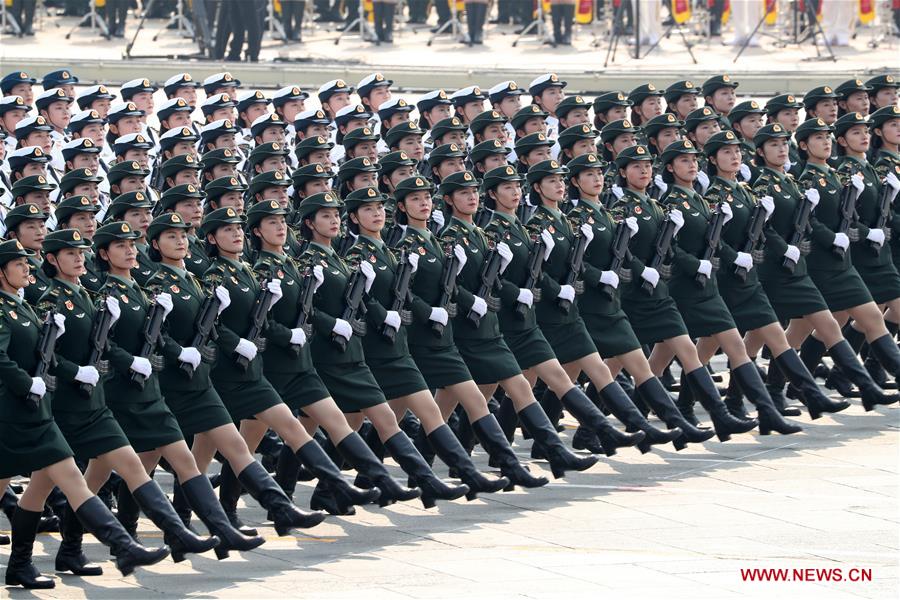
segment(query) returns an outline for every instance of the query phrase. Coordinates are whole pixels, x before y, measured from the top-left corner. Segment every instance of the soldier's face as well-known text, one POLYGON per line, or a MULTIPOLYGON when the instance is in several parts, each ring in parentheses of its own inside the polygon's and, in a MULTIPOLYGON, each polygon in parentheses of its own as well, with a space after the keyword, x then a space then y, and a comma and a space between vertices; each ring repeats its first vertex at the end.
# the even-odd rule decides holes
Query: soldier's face
POLYGON ((745 139, 751 140, 762 127, 764 123, 764 117, 760 114, 752 114, 744 117, 735 125, 745 139))
POLYGON ((212 113, 208 119, 209 123, 224 119, 234 121, 235 119, 235 112, 236 112, 234 107, 223 107, 217 109, 212 113))
POLYGON ((306 182, 303 186, 304 198, 318 193, 322 193, 330 191, 331 187, 330 180, 323 178, 319 178, 306 182))
MULTIPOLYGON (((237 145, 236 138, 234 133, 226 133, 228 134, 221 135, 216 138, 214 144, 215 148, 218 149, 226 148, 231 150, 235 149, 237 145)), ((193 144, 190 144, 191 151, 193 151, 193 144)))
POLYGON ((662 98, 659 96, 649 96, 642 101, 635 109, 644 120, 649 120, 663 113, 663 107, 662 98))
POLYGON ((312 222, 312 229, 320 236, 329 239, 333 239, 339 235, 340 231, 341 222, 339 210, 335 208, 322 208, 317 211, 314 216, 312 222))
POLYGON ((47 213, 50 209, 49 191, 36 190, 24 194, 23 203, 31 203, 37 205, 41 211, 47 213))
POLYGON ((382 131, 386 131, 393 127, 411 121, 410 112, 406 111, 402 111, 396 113, 390 117, 386 123, 386 126, 382 126, 382 131))
POLYGON ((897 104, 898 98, 898 88, 883 88, 878 90, 874 97, 874 101, 877 108, 881 108, 887 106, 893 106, 897 104))
POLYGON ((839 104, 848 112, 858 112, 864 115, 868 115, 870 106, 867 92, 861 91, 857 91, 849 95, 846 100, 840 101, 839 104))
POLYGON ((326 170, 330 170, 333 165, 331 160, 329 151, 324 149, 320 150, 315 150, 308 155, 308 164, 321 163, 326 170))
POLYGON ((279 203, 282 208, 287 208, 289 203, 289 198, 287 192, 287 188, 283 186, 268 187, 263 191, 262 198, 263 201, 269 201, 273 200, 279 203))
POLYGON ((507 133, 503 124, 499 123, 492 123, 486 126, 482 132, 483 141, 493 140, 495 139, 501 141, 501 143, 505 143, 507 139, 507 133))
POLYGON ((182 229, 167 229, 160 234, 152 243, 155 248, 160 252, 161 256, 171 260, 181 260, 186 257, 188 250, 188 241, 186 232, 182 229))
POLYGON ((833 138, 831 134, 827 132, 815 132, 808 137, 806 141, 800 142, 800 147, 806 151, 811 158, 818 160, 827 160, 831 155, 833 143, 833 138))
POLYGON ((796 130, 800 122, 800 116, 799 109, 795 108, 789 108, 787 109, 783 109, 778 112, 776 116, 776 122, 782 125, 787 131, 792 132, 796 130))
POLYGON ((26 257, 18 257, 6 262, 0 269, 7 284, 16 289, 21 289, 27 287, 30 283, 29 279, 30 269, 26 257))
POLYGON ((421 135, 408 135, 401 139, 398 145, 398 149, 406 152, 407 155, 416 160, 422 160, 424 157, 424 146, 421 135))
POLYGON ((87 125, 83 128, 79 137, 91 139, 97 147, 101 147, 105 144, 106 126, 105 124, 100 124, 95 123, 87 125))
POLYGON ((134 231, 137 231, 145 234, 152 218, 151 215, 150 210, 146 208, 131 208, 126 211, 123 216, 124 221, 128 223, 134 231))
POLYGON ((383 229, 385 222, 385 208, 383 202, 363 203, 351 217, 363 230, 371 232, 379 232, 383 229))
POLYGON ((487 156, 483 162, 483 165, 485 172, 490 171, 491 169, 506 165, 507 163, 505 156, 497 154, 492 154, 487 156))
POLYGON ((179 141, 170 149, 171 157, 175 157, 185 155, 191 155, 195 154, 195 148, 193 142, 185 141, 179 141))
POLYGON ((423 222, 427 221, 431 214, 433 206, 430 193, 426 190, 420 190, 408 194, 403 203, 398 203, 398 207, 406 212, 410 221, 423 222))
POLYGON ((255 229, 255 233, 263 240, 270 245, 279 247, 284 246, 287 238, 287 227, 284 215, 268 215, 260 220, 258 227, 255 229))
POLYGON ((209 172, 213 180, 223 177, 230 177, 235 174, 235 170, 234 165, 230 164, 218 164, 213 166, 209 172))
POLYGON ((65 101, 58 101, 52 103, 42 112, 52 126, 60 130, 65 130, 68 126, 71 119, 70 104, 65 101))
POLYGON ((643 190, 647 188, 650 183, 652 176, 652 165, 650 161, 633 161, 628 164, 624 170, 624 174, 626 181, 628 187, 638 190, 643 190))
POLYGON ((96 230, 96 220, 93 212, 80 211, 71 215, 68 220, 67 226, 78 230, 82 236, 87 240, 91 240, 93 237, 96 230))
MULTIPOLYGON (((377 142, 369 141, 368 141, 357 144, 353 150, 352 155, 354 158, 359 157, 365 157, 374 162, 377 160, 378 153, 377 148, 377 142)), ((347 156, 351 156, 349 152, 347 156)))
POLYGON ((736 93, 734 88, 730 87, 723 87, 716 90, 712 96, 712 106, 715 110, 724 115, 728 115, 736 102, 736 93))
POLYGON ((131 101, 136 105, 139 110, 143 110, 147 114, 152 114, 154 111, 154 107, 153 94, 150 92, 139 92, 133 96, 131 101))
POLYGON ((604 179, 601 169, 599 167, 586 169, 580 172, 575 180, 578 188, 582 193, 592 197, 599 197, 603 189, 604 179))
POLYGON ((565 127, 571 127, 577 125, 586 124, 590 123, 589 109, 580 107, 570 110, 567 114, 565 120, 565 127))
POLYGON ((56 267, 60 274, 66 277, 73 278, 79 277, 85 273, 83 251, 79 248, 63 248, 55 253, 48 255, 47 259, 56 267))
POLYGON ((484 104, 483 100, 478 100, 469 102, 463 104, 462 111, 466 123, 470 122, 474 117, 483 112, 484 104))
POLYGON ((42 175, 46 176, 47 174, 45 163, 37 162, 29 162, 23 166, 21 173, 23 177, 42 175))
POLYGON ((679 119, 683 120, 690 112, 698 108, 698 96, 695 94, 684 94, 675 102, 674 110, 679 119))
POLYGON ((576 157, 596 151, 594 141, 589 139, 583 139, 577 141, 571 148, 572 158, 576 157))
POLYGON ((27 111, 19 109, 14 109, 6 112, 0 119, 5 130, 12 133, 15 129, 15 125, 27 116, 27 111))
POLYGON ((701 147, 705 144, 710 137, 722 130, 718 122, 719 121, 712 120, 710 121, 705 121, 699 124, 695 130, 694 135, 694 141, 701 147))
POLYGON ((29 106, 33 105, 34 99, 32 84, 28 83, 19 83, 12 87, 9 95, 16 95, 22 97, 25 104, 29 106))
POLYGON ((814 111, 814 116, 821 118, 829 125, 833 124, 837 120, 838 106, 836 100, 829 98, 828 99, 824 99, 817 102, 814 111))
POLYGON ((105 118, 108 114, 109 109, 111 105, 111 99, 102 98, 93 101, 89 108, 97 112, 101 118, 105 118))
POLYGON ((99 155, 95 153, 87 154, 82 153, 75 156, 72 161, 72 169, 78 169, 87 168, 96 171, 99 169, 99 155))
POLYGON ((220 208, 231 207, 240 215, 242 215, 244 210, 244 200, 241 192, 235 191, 228 191, 221 195, 217 202, 217 207, 220 208))
POLYGON ((528 165, 534 165, 545 160, 548 160, 552 158, 552 153, 550 147, 542 146, 530 151, 527 155, 526 160, 528 165))
POLYGON ((241 112, 240 115, 248 126, 258 118, 268 114, 268 104, 256 103, 250 105, 246 110, 241 112))
POLYGON ((261 173, 276 171, 286 172, 286 161, 284 156, 272 156, 263 160, 260 166, 261 168, 261 173))
POLYGON ((66 96, 70 98, 75 98, 76 93, 74 85, 60 85, 56 87, 63 90, 66 96))
POLYGON ((306 128, 305 133, 305 137, 322 137, 329 138, 331 130, 329 125, 321 124, 311 124, 306 128))
POLYGON ((144 190, 144 183, 143 178, 135 175, 130 175, 119 181, 119 189, 121 194, 128 193, 134 191, 140 191, 144 190))
POLYGON ((118 133, 119 137, 133 133, 140 133, 142 129, 141 117, 137 116, 128 116, 119 120, 117 124, 118 133))
POLYGON ((535 186, 542 199, 559 203, 565 198, 566 192, 566 182, 561 175, 549 175, 540 180, 535 186))
POLYGON ((537 98, 539 101, 538 103, 544 110, 552 115, 555 115, 556 108, 565 97, 563 89, 557 86, 553 86, 545 89, 537 98))
POLYGON ((766 164, 771 167, 780 168, 784 166, 789 156, 789 150, 788 141, 784 138, 768 139, 763 145, 762 150, 762 154, 766 164))
POLYGON ((856 125, 848 129, 843 136, 838 137, 838 143, 854 153, 865 153, 869 148, 871 140, 869 129, 866 125, 856 125))
POLYGON ((450 144, 454 143, 462 147, 465 144, 466 138, 465 132, 461 131, 454 130, 445 134, 441 139, 441 144, 450 144))
POLYGON ((658 149, 663 150, 670 144, 681 139, 682 138, 680 130, 678 128, 668 127, 661 130, 660 131, 656 138, 656 144, 658 149))
POLYGON ((606 122, 610 122, 627 118, 628 114, 628 107, 624 106, 614 106, 605 112, 606 117, 606 122))
POLYGON ((261 143, 268 143, 275 142, 281 144, 283 144, 285 140, 285 128, 278 126, 271 126, 264 129, 260 137, 261 139, 261 143))
POLYGON ((534 117, 526 120, 522 128, 525 132, 525 136, 534 133, 540 133, 547 134, 547 124, 543 117, 534 117))
POLYGON ((441 104, 433 107, 424 113, 428 121, 432 126, 444 119, 452 117, 453 107, 450 105, 441 104))
POLYGON ((24 146, 38 146, 47 154, 51 153, 52 143, 50 133, 46 131, 34 131, 27 136, 25 141, 24 146))
POLYGON ((367 187, 377 187, 377 173, 359 173, 354 175, 350 182, 351 191, 367 187))
POLYGON ((174 207, 175 210, 184 221, 191 224, 192 226, 197 227, 200 225, 202 218, 202 209, 200 200, 193 198, 182 200, 177 202, 174 207))
POLYGON ((466 170, 464 158, 449 158, 442 161, 439 164, 436 169, 437 173, 442 180, 454 173, 466 170))
POLYGON ((451 196, 444 196, 449 199, 455 213, 471 216, 477 212, 479 204, 478 188, 474 187, 466 187, 453 191, 451 196))
POLYGON ((876 135, 880 135, 885 143, 897 146, 900 142, 900 118, 895 118, 887 121, 878 129, 875 130, 876 135))
POLYGON ((243 251, 244 236, 243 227, 239 224, 227 224, 221 226, 212 234, 208 236, 213 240, 220 251, 232 254, 239 254, 243 251))
POLYGON ((521 184, 517 182, 501 182, 492 192, 493 196, 498 206, 507 211, 512 212, 519 206, 522 196, 522 191, 521 184))
POLYGON ((305 110, 305 101, 301 99, 295 99, 286 101, 281 107, 281 115, 286 122, 290 123, 294 121, 297 115, 305 110))
POLYGON ((738 172, 742 163, 742 157, 740 147, 736 145, 728 145, 722 147, 716 152, 715 159, 715 164, 718 170, 723 174, 727 174, 734 175, 738 172))
POLYGON ((415 173, 414 167, 405 165, 399 167, 391 173, 389 180, 392 190, 396 188, 397 184, 405 179, 412 177, 415 173))
POLYGON ((350 94, 347 92, 340 92, 332 95, 326 103, 327 106, 330 110, 332 115, 336 114, 340 109, 350 104, 350 94))
POLYGON ((195 186, 199 186, 199 172, 194 169, 183 169, 175 174, 174 181, 174 185, 181 185, 190 184, 195 186))
POLYGON ((101 249, 101 257, 107 260, 111 267, 118 269, 127 269, 129 270, 138 266, 137 253, 134 240, 114 240, 105 249, 101 249))
POLYGON ((149 166, 149 151, 145 149, 131 149, 126 151, 123 157, 125 161, 133 161, 138 163, 142 169, 147 170, 149 166))
POLYGON ((391 92, 388 86, 380 86, 373 88, 368 97, 369 104, 374 111, 377 111, 382 104, 391 98, 391 92))
POLYGON ((611 149, 614 157, 619 155, 624 149, 637 145, 637 141, 633 133, 624 133, 619 135, 613 140, 611 149))
POLYGON ((182 98, 192 108, 196 108, 197 98, 197 92, 195 87, 179 87, 175 92, 173 98, 182 98))
POLYGON ((176 111, 170 115, 166 122, 167 129, 181 128, 189 126, 191 123, 190 113, 186 111, 176 111))
POLYGON ((521 107, 521 97, 517 95, 515 96, 508 96, 502 99, 495 107, 499 112, 508 118, 512 118, 521 107))
POLYGON ((21 222, 16 229, 15 236, 24 247, 31 250, 40 250, 47 232, 45 221, 41 219, 28 219, 21 222))
POLYGON ((686 154, 681 154, 676 157, 667 167, 675 176, 678 181, 685 182, 693 182, 697 175, 698 169, 698 164, 696 155, 686 154))

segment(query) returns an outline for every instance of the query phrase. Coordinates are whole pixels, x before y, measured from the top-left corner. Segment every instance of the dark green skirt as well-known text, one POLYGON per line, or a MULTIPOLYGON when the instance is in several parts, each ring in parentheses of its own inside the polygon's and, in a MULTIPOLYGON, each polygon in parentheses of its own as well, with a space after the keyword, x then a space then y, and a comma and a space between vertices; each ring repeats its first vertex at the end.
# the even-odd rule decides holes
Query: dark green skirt
POLYGON ((729 310, 739 330, 742 334, 768 325, 779 321, 761 284, 757 281, 752 282, 742 285, 735 284, 719 287, 721 296, 729 310))
POLYGON ((173 392, 164 396, 167 405, 174 415, 179 426, 184 436, 191 436, 211 430, 221 426, 234 423, 215 388, 211 384, 205 389, 201 390, 173 392))
POLYGON ((308 369, 299 373, 271 372, 266 372, 265 376, 274 387, 284 402, 294 411, 322 400, 330 396, 329 392, 316 371, 312 369, 308 369))
POLYGON ((367 357, 366 361, 376 381, 387 399, 395 399, 429 389, 427 384, 411 356, 407 355, 383 360, 367 357))
POLYGON ((422 345, 415 345, 410 344, 409 348, 411 356, 430 389, 440 389, 474 379, 456 346, 450 346, 439 350, 422 345))
POLYGON ((353 413, 386 402, 385 396, 367 365, 361 361, 357 363, 321 364, 316 366, 316 371, 340 409, 345 413, 353 413))
POLYGON ((455 339, 457 347, 476 384, 483 385, 496 383, 521 374, 521 370, 517 361, 502 337, 497 337, 488 339, 455 339))
POLYGON ((523 371, 542 363, 556 358, 552 348, 539 327, 535 327, 526 330, 511 332, 506 332, 502 335, 507 345, 512 352, 521 370, 523 371))
POLYGON ((39 423, 14 423, 0 422, 0 479, 29 474, 72 456, 73 452, 54 420, 50 419, 39 423))
POLYGON ((597 353, 597 349, 581 317, 579 316, 567 323, 544 326, 542 331, 559 362, 563 364, 569 363, 594 353, 597 353))
POLYGON ((255 381, 232 381, 214 382, 215 386, 221 397, 224 405, 234 422, 238 423, 242 420, 250 418, 272 407, 282 403, 282 399, 269 381, 263 377, 255 381))
POLYGON ((180 428, 176 419, 161 397, 158 401, 134 403, 108 403, 109 407, 128 439, 135 452, 146 452, 184 439, 180 428))
POLYGON ((886 263, 871 267, 859 268, 858 272, 875 302, 879 304, 885 303, 900 297, 900 275, 893 263, 886 263))
POLYGON ((674 300, 680 311, 683 320, 690 336, 696 339, 706 337, 736 328, 736 323, 719 293, 703 295, 692 295, 681 298, 673 295, 674 300))
POLYGON ((829 309, 822 295, 810 277, 806 274, 800 275, 789 274, 786 272, 774 278, 768 278, 762 282, 763 288, 779 320, 784 321, 805 316, 820 311, 829 309))
POLYGON ((622 297, 622 306, 634 332, 641 344, 652 344, 683 335, 687 335, 687 329, 674 300, 669 295, 659 296, 649 296, 640 291, 622 297))
POLYGON ((809 275, 827 303, 829 309, 834 312, 846 310, 872 301, 873 299, 865 283, 858 272, 852 265, 846 269, 839 271, 830 271, 809 269, 809 275))
POLYGON ((76 459, 85 462, 98 456, 129 445, 127 437, 107 406, 103 406, 93 411, 59 411, 54 413, 54 418, 66 441, 72 450, 76 459))
POLYGON ((586 328, 600 356, 604 358, 611 358, 625 354, 640 348, 641 346, 624 311, 620 309, 611 314, 580 313, 586 328))

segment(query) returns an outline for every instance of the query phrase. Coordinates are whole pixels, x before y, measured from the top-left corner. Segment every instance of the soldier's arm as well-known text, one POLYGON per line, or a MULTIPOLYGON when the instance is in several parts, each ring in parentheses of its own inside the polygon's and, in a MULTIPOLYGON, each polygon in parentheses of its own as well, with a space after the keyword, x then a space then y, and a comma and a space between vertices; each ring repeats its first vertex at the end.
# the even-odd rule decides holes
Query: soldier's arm
MULTIPOLYGON (((290 341, 292 334, 291 329, 275 319, 270 312, 266 321, 266 330, 265 337, 267 342, 279 347, 286 348, 290 346, 290 341)), ((268 281, 273 277, 272 266, 271 262, 267 259, 261 259, 254 265, 253 270, 260 281, 268 281)))
POLYGON ((7 324, 2 320, 0 320, 0 379, 13 395, 18 396, 25 396, 30 390, 32 383, 31 375, 23 369, 14 361, 8 356, 7 352, 11 337, 11 333, 7 324))

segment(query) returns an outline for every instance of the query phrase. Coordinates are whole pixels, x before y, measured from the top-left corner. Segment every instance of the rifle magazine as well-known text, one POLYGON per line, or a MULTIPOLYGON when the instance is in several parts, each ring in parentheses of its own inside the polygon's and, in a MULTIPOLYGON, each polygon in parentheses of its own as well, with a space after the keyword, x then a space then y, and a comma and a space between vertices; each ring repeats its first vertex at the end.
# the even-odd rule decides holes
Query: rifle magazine
POLYGON ((367 331, 367 327, 365 321, 355 320, 351 322, 351 327, 354 335, 361 336, 365 336, 367 331))
POLYGON ((542 291, 538 288, 536 288, 532 290, 533 297, 533 301, 536 303, 541 301, 542 297, 542 291))
POLYGON ((761 264, 764 262, 765 254, 764 250, 754 250, 750 253, 754 264, 761 264))
POLYGON ((263 352, 265 351, 267 346, 267 342, 266 338, 261 337, 254 340, 254 344, 257 346, 258 352, 263 352))
POLYGON ((313 328, 311 324, 304 324, 302 328, 308 339, 313 333, 313 328))
POLYGON ((811 242, 808 240, 802 240, 797 246, 801 254, 805 256, 809 254, 811 250, 811 242))
POLYGON ((584 289, 585 289, 583 280, 577 280, 573 283, 573 287, 575 291, 575 293, 579 295, 584 293, 584 289))
POLYGON ((457 307, 456 303, 449 303, 446 308, 449 317, 453 318, 457 316, 457 307))
POLYGON ((488 310, 494 312, 498 312, 501 306, 501 302, 499 298, 493 296, 489 296, 485 299, 488 310))
POLYGON ((720 264, 721 264, 720 258, 716 257, 712 257, 710 260, 713 270, 717 270, 720 268, 720 264))
POLYGON ((217 352, 215 347, 209 346, 205 346, 198 349, 200 351, 203 362, 211 363, 215 362, 217 356, 217 352))
POLYGON ((162 356, 158 354, 151 354, 148 358, 150 362, 152 370, 158 372, 163 370, 164 364, 164 360, 162 356))
POLYGON ((400 310, 399 313, 402 325, 408 325, 412 324, 413 320, 413 316, 411 311, 407 310, 400 310))
POLYGON ((848 239, 852 242, 859 242, 860 238, 859 228, 850 228, 847 232, 848 239))
POLYGON ((672 278, 672 266, 667 264, 661 265, 658 270, 662 278, 667 280, 672 278))
POLYGON ((108 360, 99 360, 96 366, 98 372, 101 376, 110 373, 110 364, 108 360))
POLYGON ((627 283, 633 281, 633 274, 631 268, 623 268, 618 270, 617 274, 619 277, 620 282, 627 283))
POLYGON ((50 375, 43 375, 43 379, 46 385, 47 391, 50 392, 57 390, 57 377, 50 375))

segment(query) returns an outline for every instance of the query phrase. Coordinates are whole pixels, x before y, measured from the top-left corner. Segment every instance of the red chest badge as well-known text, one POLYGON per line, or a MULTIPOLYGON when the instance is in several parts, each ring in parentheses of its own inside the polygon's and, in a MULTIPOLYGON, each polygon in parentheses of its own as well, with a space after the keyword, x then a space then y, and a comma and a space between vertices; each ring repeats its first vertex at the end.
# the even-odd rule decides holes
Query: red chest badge
POLYGON ((683 204, 684 208, 686 209, 690 209, 690 204, 688 201, 684 201, 683 204))
POLYGON ((68 311, 69 310, 70 311, 74 310, 74 305, 72 301, 71 300, 67 300, 64 304, 68 311))
POLYGON ((283 270, 279 269, 277 272, 277 276, 280 278, 284 278, 284 274, 285 275, 283 270))
POLYGON ((178 294, 180 291, 180 290, 179 286, 173 284, 173 285, 170 286, 170 290, 174 293, 178 294))
POLYGON ((13 319, 16 320, 18 319, 17 315, 15 311, 12 310, 8 312, 9 316, 13 319))
POLYGON ((128 304, 129 301, 128 300, 127 296, 124 294, 123 293, 120 297, 123 303, 128 304))
POLYGON ((639 215, 640 214, 643 212, 641 207, 639 206, 638 206, 634 208, 634 213, 639 215))
POLYGON ((556 231, 553 225, 549 225, 547 229, 552 235, 556 231))
POLYGON ((374 264, 377 262, 375 255, 370 255, 368 261, 374 264))

